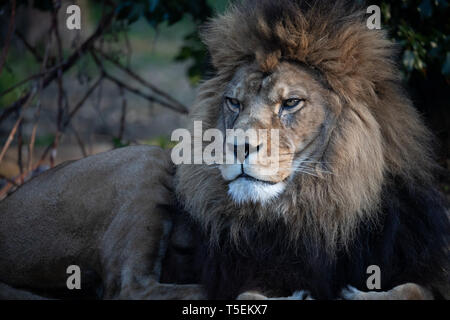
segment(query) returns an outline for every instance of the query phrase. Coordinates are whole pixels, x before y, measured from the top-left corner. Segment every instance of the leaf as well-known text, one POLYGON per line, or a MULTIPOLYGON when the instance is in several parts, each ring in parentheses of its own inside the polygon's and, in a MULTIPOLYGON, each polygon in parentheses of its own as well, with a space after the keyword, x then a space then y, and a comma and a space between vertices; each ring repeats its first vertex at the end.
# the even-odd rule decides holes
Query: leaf
POLYGON ((430 18, 433 12, 433 8, 430 0, 423 0, 420 5, 419 4, 418 10, 420 13, 422 18, 430 18))
POLYGON ((437 0, 438 6, 439 7, 443 9, 446 9, 448 6, 448 2, 445 0, 437 0))
POLYGON ((409 50, 405 50, 402 61, 403 61, 403 64, 408 71, 412 71, 414 67, 415 56, 414 53, 409 50))
POLYGON ((132 10, 132 4, 129 2, 123 2, 125 3, 121 3, 116 9, 116 14, 117 12, 116 19, 119 20, 123 20, 127 19, 128 16, 132 10))
POLYGON ((148 4, 149 6, 148 8, 149 12, 154 12, 159 3, 159 0, 148 0, 148 4))
POLYGON ((425 62, 422 59, 418 58, 417 57, 416 63, 417 69, 418 69, 422 71, 424 71, 424 70, 426 66, 425 62))
POLYGON ((432 58, 438 58, 440 56, 441 52, 441 48, 439 47, 433 47, 428 51, 428 55, 432 58))
POLYGON ((137 21, 140 17, 143 11, 143 6, 139 3, 135 3, 128 1, 127 2, 121 3, 116 9, 117 14, 116 18, 119 22, 121 20, 125 21, 128 25, 132 24, 137 21))
POLYGON ((116 137, 113 137, 112 139, 113 147, 116 148, 120 148, 125 147, 130 145, 130 143, 128 142, 123 141, 116 137))
POLYGON ((450 52, 447 52, 445 61, 442 67, 441 71, 445 76, 449 76, 450 74, 450 52))
POLYGON ((52 0, 42 0, 40 1, 34 1, 33 6, 38 9, 42 11, 49 11, 53 9, 53 5, 52 0))

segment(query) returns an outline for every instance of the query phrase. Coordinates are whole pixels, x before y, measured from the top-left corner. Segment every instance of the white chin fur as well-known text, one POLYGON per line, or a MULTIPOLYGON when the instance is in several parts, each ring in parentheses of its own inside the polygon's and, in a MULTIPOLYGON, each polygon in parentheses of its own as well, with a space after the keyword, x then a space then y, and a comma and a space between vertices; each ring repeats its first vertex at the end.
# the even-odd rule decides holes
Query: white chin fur
POLYGON ((241 204, 247 202, 260 203, 264 203, 277 197, 284 191, 285 187, 285 183, 281 182, 274 184, 269 184, 262 182, 249 180, 244 178, 239 178, 229 184, 228 193, 236 203, 241 204))

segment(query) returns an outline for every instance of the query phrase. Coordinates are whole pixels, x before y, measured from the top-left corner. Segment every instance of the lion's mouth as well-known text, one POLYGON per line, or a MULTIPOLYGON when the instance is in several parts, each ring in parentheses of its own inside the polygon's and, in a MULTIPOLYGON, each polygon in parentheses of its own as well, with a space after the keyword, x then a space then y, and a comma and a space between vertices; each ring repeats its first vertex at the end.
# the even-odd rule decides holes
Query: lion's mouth
POLYGON ((240 175, 235 178, 232 182, 242 178, 247 180, 272 185, 276 184, 276 182, 268 181, 259 179, 249 175, 245 173, 241 173, 240 175))

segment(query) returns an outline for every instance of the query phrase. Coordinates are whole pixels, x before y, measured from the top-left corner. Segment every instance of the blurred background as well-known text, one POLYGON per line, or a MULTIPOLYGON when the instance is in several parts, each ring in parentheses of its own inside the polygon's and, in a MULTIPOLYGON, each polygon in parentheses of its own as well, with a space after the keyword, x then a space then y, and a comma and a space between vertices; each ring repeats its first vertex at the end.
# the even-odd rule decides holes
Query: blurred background
MULTIPOLYGON (((229 4, 229 0, 107 0, 103 1, 85 0, 58 1, 52 0, 0 0, 0 199, 32 176, 65 160, 75 159, 114 148, 135 144, 148 144, 171 147, 170 135, 173 130, 185 126, 188 111, 194 100, 199 82, 211 74, 208 56, 198 36, 199 27, 212 15, 223 12, 229 4), (71 15, 66 12, 67 7, 74 4, 81 8, 81 30, 69 30, 65 22, 71 15)), ((447 0, 400 0, 396 1, 370 1, 381 8, 382 26, 399 46, 398 60, 405 86, 419 111, 437 137, 436 150, 439 162, 443 169, 439 174, 440 189, 450 197, 450 6, 447 0)))

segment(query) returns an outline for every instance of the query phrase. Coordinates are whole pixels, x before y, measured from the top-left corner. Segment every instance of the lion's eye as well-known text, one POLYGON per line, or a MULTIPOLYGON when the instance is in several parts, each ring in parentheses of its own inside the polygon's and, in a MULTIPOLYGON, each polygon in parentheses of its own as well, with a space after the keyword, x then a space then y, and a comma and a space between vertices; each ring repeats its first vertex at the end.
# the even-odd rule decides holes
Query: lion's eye
POLYGON ((304 103, 304 99, 294 98, 289 98, 291 99, 284 100, 282 103, 282 108, 285 110, 292 110, 296 108, 298 106, 304 103))
POLYGON ((238 100, 234 98, 226 97, 226 100, 227 104, 231 111, 236 112, 238 112, 240 109, 240 104, 239 100, 238 100))

